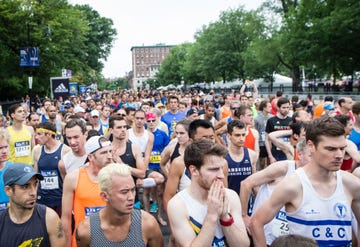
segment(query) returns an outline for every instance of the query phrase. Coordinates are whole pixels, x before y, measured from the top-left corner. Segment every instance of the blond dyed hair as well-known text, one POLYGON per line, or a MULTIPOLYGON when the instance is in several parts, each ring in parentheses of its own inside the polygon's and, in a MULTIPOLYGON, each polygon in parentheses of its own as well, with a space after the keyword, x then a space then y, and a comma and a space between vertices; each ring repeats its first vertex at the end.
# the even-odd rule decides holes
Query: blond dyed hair
POLYGON ((112 183, 111 179, 112 177, 117 175, 118 176, 124 177, 131 176, 131 172, 130 167, 124 164, 117 163, 113 163, 104 167, 100 170, 98 174, 99 186, 101 191, 107 191, 107 192, 111 189, 112 183))

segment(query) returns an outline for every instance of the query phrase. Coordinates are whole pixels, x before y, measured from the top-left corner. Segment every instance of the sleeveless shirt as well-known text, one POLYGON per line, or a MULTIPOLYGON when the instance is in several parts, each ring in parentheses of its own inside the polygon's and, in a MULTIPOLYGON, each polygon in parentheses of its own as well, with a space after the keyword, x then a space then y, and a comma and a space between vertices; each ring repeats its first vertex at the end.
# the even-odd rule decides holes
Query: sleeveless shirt
POLYGON ((22 130, 20 131, 14 131, 13 126, 9 126, 7 129, 9 133, 10 137, 9 150, 9 154, 8 161, 25 163, 26 164, 32 164, 31 149, 31 142, 32 138, 31 134, 25 125, 22 125, 22 130))
POLYGON ((0 211, 4 210, 8 208, 9 199, 6 193, 5 194, 4 186, 3 175, 6 169, 14 163, 11 162, 6 162, 3 168, 3 169, 0 170, 0 211))
POLYGON ((178 191, 181 191, 185 189, 191 184, 191 180, 190 171, 185 167, 184 171, 181 177, 179 182, 178 191))
POLYGON ((81 157, 75 156, 73 152, 72 151, 67 153, 66 153, 63 158, 63 163, 64 161, 66 173, 68 173, 76 169, 78 169, 85 165, 86 160, 88 155, 86 153, 82 156, 81 157))
POLYGON ((146 246, 143 239, 142 234, 142 223, 141 210, 134 209, 131 218, 131 223, 128 235, 124 240, 116 242, 111 241, 107 239, 101 228, 101 221, 99 216, 99 212, 95 213, 90 216, 90 247, 126 247, 131 246, 135 247, 146 246))
POLYGON ((144 128, 144 132, 142 136, 136 136, 132 128, 128 130, 129 136, 129 140, 134 144, 138 145, 140 147, 142 154, 144 154, 146 150, 147 144, 149 139, 149 135, 147 131, 144 128))
MULTIPOLYGON (((181 198, 185 205, 186 205, 189 217, 188 221, 191 227, 194 231, 197 236, 200 232, 207 213, 207 205, 204 205, 192 198, 187 189, 181 191, 176 195, 181 198)), ((214 237, 211 246, 214 247, 220 247, 227 246, 226 242, 225 237, 220 224, 218 220, 216 223, 216 227, 214 237)))
POLYGON ((36 204, 33 211, 32 216, 26 222, 19 224, 14 223, 10 218, 8 209, 0 212, 0 246, 26 246, 49 247, 50 243, 47 231, 46 222, 46 206, 40 204, 36 204))
POLYGON ((351 246, 352 238, 352 231, 351 227, 352 213, 350 205, 344 191, 342 180, 341 171, 337 171, 336 174, 337 183, 335 192, 330 197, 326 198, 321 197, 312 186, 311 182, 302 168, 298 168, 295 172, 300 179, 302 186, 303 193, 301 205, 299 207, 295 212, 288 212, 287 215, 288 225, 289 223, 290 234, 299 234, 316 240, 319 246, 351 246))
POLYGON ((38 169, 40 173, 44 176, 44 180, 40 181, 40 185, 38 187, 38 193, 37 202, 49 206, 61 206, 62 199, 62 195, 63 181, 58 168, 58 163, 61 158, 61 152, 64 144, 60 144, 56 150, 51 153, 47 153, 45 150, 45 146, 41 146, 40 156, 38 162, 38 169))
POLYGON ((228 164, 228 188, 233 190, 237 193, 241 192, 240 191, 240 185, 241 181, 242 181, 252 174, 252 169, 250 157, 249 153, 247 148, 244 148, 244 150, 243 159, 239 162, 234 161, 231 157, 229 153, 226 154, 225 159, 227 160, 228 164))
POLYGON ((180 154, 179 149, 180 145, 178 142, 175 146, 173 151, 170 157, 170 165, 174 159, 182 155, 180 154))
POLYGON ((124 154, 120 155, 120 157, 124 164, 126 164, 130 166, 131 167, 136 168, 136 160, 133 154, 132 147, 132 146, 131 142, 127 141, 126 143, 126 147, 125 152, 124 154))
MULTIPOLYGON (((99 184, 90 180, 85 167, 79 169, 77 188, 76 186, 74 193, 73 208, 75 224, 75 230, 80 222, 86 218, 84 217, 89 217, 93 213, 97 212, 106 206, 106 204, 100 197, 100 191, 99 184)), ((73 236, 73 242, 76 246, 75 236, 73 236)))
POLYGON ((248 132, 245 138, 244 147, 247 148, 248 148, 255 151, 255 138, 253 134, 252 130, 249 126, 247 129, 248 132))
MULTIPOLYGON (((271 245, 272 242, 278 237, 289 234, 288 223, 286 219, 286 214, 285 207, 282 207, 280 210, 272 220, 264 226, 264 231, 267 245, 271 245)), ((266 183, 266 184, 261 185, 255 199, 253 207, 253 213, 255 213, 261 206, 271 195, 274 189, 275 189, 275 185, 266 183)), ((290 175, 295 171, 296 167, 295 162, 288 160, 288 167, 287 172, 285 176, 286 177, 290 175)))

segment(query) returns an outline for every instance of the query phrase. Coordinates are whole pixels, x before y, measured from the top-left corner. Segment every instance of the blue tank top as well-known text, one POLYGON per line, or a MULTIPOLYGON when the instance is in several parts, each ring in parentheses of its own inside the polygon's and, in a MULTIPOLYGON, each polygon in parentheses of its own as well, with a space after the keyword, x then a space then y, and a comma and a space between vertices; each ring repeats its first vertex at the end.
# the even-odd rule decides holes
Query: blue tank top
POLYGON ((349 141, 350 140, 356 145, 358 150, 360 151, 360 133, 358 132, 354 129, 353 128, 349 137, 349 141))
POLYGON ((251 162, 248 150, 247 148, 244 148, 244 154, 243 159, 239 162, 234 161, 231 157, 229 153, 226 154, 225 159, 227 160, 228 164, 228 188, 233 190, 237 193, 241 192, 240 191, 240 185, 241 181, 242 181, 252 174, 252 169, 251 162))
POLYGON ((161 130, 157 129, 153 132, 154 138, 154 142, 150 158, 149 167, 149 169, 160 169, 161 154, 164 149, 168 144, 169 142, 169 138, 165 132, 161 130))
POLYGON ((46 206, 40 204, 36 204, 32 215, 29 220, 21 224, 17 224, 13 222, 10 218, 9 214, 9 210, 5 210, 0 212, 0 246, 28 246, 49 247, 50 243, 47 231, 46 222, 46 206))
POLYGON ((37 202, 51 207, 56 206, 61 206, 62 197, 63 181, 61 177, 60 172, 58 168, 58 164, 61 158, 61 153, 63 145, 64 144, 60 144, 57 150, 51 153, 46 153, 44 146, 41 147, 41 151, 40 156, 38 162, 38 168, 39 172, 44 176, 44 180, 40 181, 38 189, 38 195, 37 202))
POLYGON ((9 201, 9 199, 5 192, 4 187, 3 175, 5 171, 7 168, 8 167, 14 163, 12 162, 6 162, 3 169, 0 170, 0 211, 7 209, 9 201))

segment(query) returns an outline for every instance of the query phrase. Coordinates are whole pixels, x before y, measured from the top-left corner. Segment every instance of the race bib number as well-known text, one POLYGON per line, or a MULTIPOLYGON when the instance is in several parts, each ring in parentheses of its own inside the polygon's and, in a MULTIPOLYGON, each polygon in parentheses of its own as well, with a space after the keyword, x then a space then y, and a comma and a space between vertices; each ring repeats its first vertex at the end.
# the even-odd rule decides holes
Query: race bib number
POLYGON ((57 171, 55 170, 51 170, 47 171, 41 171, 41 173, 44 177, 44 180, 40 181, 41 187, 41 189, 46 190, 60 189, 59 188, 59 175, 57 171))
POLYGON ((30 141, 22 141, 20 142, 15 142, 15 156, 17 157, 21 157, 30 155, 31 151, 30 145, 30 141))
POLYGON ((276 237, 277 237, 290 234, 289 233, 289 230, 288 223, 286 219, 286 213, 280 210, 272 222, 272 234, 276 237))
POLYGON ((150 163, 159 163, 161 160, 161 156, 159 155, 153 155, 151 156, 150 157, 150 163))

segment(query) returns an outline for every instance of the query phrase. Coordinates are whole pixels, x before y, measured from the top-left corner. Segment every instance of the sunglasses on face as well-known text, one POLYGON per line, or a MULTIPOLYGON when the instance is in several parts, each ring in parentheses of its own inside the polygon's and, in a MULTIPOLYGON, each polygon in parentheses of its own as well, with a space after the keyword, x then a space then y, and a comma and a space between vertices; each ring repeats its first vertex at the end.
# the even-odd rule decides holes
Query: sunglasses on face
POLYGON ((147 120, 147 122, 155 122, 157 120, 147 120))

